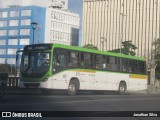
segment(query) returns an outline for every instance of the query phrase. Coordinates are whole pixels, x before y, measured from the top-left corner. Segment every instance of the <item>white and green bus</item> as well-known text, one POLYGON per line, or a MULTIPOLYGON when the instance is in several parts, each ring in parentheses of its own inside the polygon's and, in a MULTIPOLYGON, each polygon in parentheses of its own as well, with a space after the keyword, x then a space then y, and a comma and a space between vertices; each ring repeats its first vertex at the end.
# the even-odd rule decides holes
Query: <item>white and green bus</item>
POLYGON ((20 87, 34 87, 41 88, 42 93, 50 93, 54 90, 67 90, 69 95, 75 95, 79 90, 108 91, 117 91, 121 94, 125 94, 128 91, 138 91, 147 89, 147 85, 146 64, 145 59, 137 57, 121 54, 83 48, 58 44, 37 44, 25 46, 23 52, 21 60, 20 73, 20 87))

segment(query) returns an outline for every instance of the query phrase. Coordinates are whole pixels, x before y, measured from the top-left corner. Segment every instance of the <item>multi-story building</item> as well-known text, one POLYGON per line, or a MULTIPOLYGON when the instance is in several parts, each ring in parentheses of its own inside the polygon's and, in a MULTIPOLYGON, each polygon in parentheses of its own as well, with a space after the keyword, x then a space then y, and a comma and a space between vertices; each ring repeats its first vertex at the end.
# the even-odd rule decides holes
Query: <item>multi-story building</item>
MULTIPOLYGON (((65 9, 61 9, 61 7, 56 7, 51 5, 47 7, 45 6, 20 6, 20 4, 16 5, 8 3, 8 8, 6 4, 5 7, 7 8, 1 8, 0 11, 0 64, 5 64, 3 63, 11 64, 15 64, 16 52, 18 50, 22 49, 26 45, 33 44, 33 37, 34 35, 34 44, 41 43, 60 43, 70 45, 78 45, 79 27, 79 15, 65 9), (33 34, 33 30, 31 26, 31 22, 35 22, 38 24, 35 30, 35 33, 33 34)), ((10 0, 6 0, 7 3, 10 0)), ((24 5, 23 1, 21 5, 24 5)))
POLYGON ((45 27, 45 20, 40 18, 45 18, 45 9, 40 7, 31 6, 29 7, 24 7, 12 8, 8 8, 0 9, 0 63, 16 64, 15 63, 15 55, 17 50, 22 49, 26 45, 32 44, 32 38, 33 34, 31 24, 31 22, 35 21, 39 24, 39 28, 37 28, 35 36, 35 43, 39 43, 37 42, 43 43, 44 41, 45 35, 44 37, 45 27))
POLYGON ((68 9, 68 0, 0 0, 0 8, 14 7, 19 6, 31 6, 36 5, 34 6, 44 7, 53 6, 58 8, 67 9, 68 9))
POLYGON ((155 39, 160 38, 160 1, 158 0, 83 0, 83 19, 82 34, 83 36, 82 41, 82 45, 88 44, 92 44, 96 46, 100 49, 104 49, 105 51, 120 48, 120 43, 121 45, 122 41, 127 41, 131 40, 133 44, 137 46, 139 48, 136 50, 137 56, 139 56, 149 58, 151 54, 151 52, 154 48, 152 44, 152 43, 155 39))
POLYGON ((70 45, 78 46, 79 32, 79 15, 72 12, 70 12, 67 10, 63 10, 48 8, 46 14, 46 23, 45 38, 45 42, 48 43, 59 43, 63 44, 70 45))

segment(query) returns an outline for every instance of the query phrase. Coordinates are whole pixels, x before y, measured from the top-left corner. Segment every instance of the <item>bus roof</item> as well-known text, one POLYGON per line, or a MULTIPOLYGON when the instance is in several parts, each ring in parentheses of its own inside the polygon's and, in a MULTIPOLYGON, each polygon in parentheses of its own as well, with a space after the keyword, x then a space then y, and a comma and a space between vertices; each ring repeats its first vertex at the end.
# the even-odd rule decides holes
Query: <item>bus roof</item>
POLYGON ((57 48, 64 48, 72 50, 80 51, 93 53, 107 55, 117 57, 125 58, 129 59, 133 59, 138 60, 145 61, 145 59, 141 57, 132 56, 118 53, 108 52, 97 50, 85 48, 74 46, 65 45, 59 44, 53 44, 54 49, 55 48, 59 47, 57 48))

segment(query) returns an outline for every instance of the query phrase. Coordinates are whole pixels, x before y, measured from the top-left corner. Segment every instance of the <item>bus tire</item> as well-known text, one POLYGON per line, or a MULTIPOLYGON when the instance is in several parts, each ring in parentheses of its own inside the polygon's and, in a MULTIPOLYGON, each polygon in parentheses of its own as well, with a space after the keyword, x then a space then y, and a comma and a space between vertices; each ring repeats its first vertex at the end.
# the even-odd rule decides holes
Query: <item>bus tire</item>
POLYGON ((120 95, 124 95, 126 93, 127 89, 126 83, 124 82, 120 82, 118 92, 120 95))
POLYGON ((45 95, 52 95, 53 93, 53 91, 49 89, 41 89, 41 93, 45 95))
POLYGON ((0 96, 1 98, 4 94, 4 89, 1 85, 0 87, 0 96))
POLYGON ((76 81, 72 81, 74 80, 70 81, 68 88, 68 93, 70 96, 74 96, 77 92, 78 88, 78 82, 76 81))

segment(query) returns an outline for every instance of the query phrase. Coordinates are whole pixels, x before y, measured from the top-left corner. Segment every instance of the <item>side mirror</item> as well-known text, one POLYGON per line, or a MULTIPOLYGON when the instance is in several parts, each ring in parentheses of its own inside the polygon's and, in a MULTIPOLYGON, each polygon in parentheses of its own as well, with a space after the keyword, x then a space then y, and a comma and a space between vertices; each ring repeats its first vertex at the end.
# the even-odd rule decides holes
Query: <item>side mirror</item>
MULTIPOLYGON (((24 51, 22 50, 18 50, 16 53, 16 64, 15 62, 16 68, 16 72, 17 70, 18 63, 19 53, 22 52, 24 51)), ((17 77, 17 71, 16 74, 15 74, 17 77)))
POLYGON ((16 53, 16 63, 17 63, 19 55, 20 54, 16 53))

